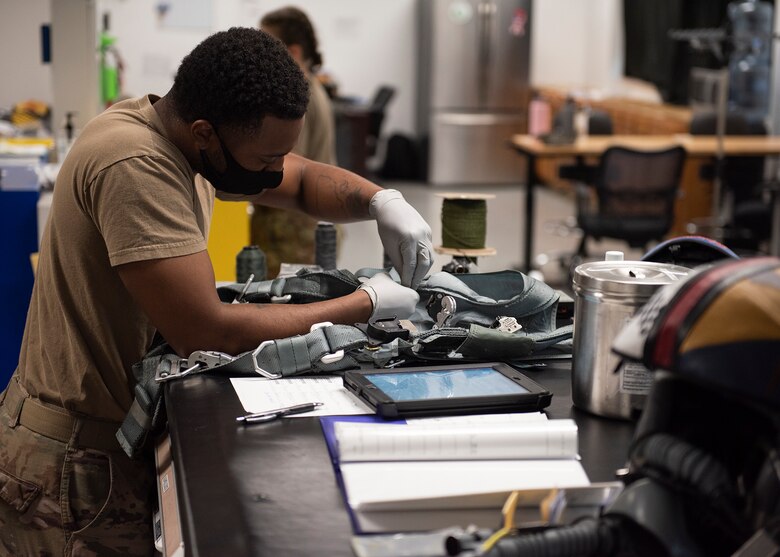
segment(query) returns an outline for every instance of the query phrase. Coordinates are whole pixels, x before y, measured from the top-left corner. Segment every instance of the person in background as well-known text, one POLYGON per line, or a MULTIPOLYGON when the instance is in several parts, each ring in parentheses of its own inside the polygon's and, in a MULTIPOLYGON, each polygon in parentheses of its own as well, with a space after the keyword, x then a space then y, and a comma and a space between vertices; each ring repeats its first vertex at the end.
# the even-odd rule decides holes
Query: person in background
MULTIPOLYGON (((335 148, 334 115, 329 97, 316 75, 323 62, 314 28, 306 14, 296 7, 284 7, 268 13, 259 21, 260 28, 283 42, 291 55, 305 75, 309 85, 310 95, 302 130, 293 152, 311 160, 328 164, 336 164, 335 148)), ((256 205, 253 213, 251 230, 252 242, 260 247, 265 252, 269 277, 277 276, 281 262, 314 264, 316 221, 307 215, 256 205)))
POLYGON ((152 447, 132 461, 121 449, 115 433, 133 405, 135 382, 131 367, 143 358, 158 333, 182 359, 199 349, 237 354, 254 349, 263 341, 307 333, 312 325, 325 321, 347 325, 393 315, 406 319, 420 298, 414 289, 432 265, 431 228, 397 191, 385 190, 353 173, 290 153, 300 134, 309 98, 306 77, 280 42, 259 29, 235 28, 209 36, 181 61, 170 92, 118 102, 88 123, 73 144, 57 176, 49 218, 41 244, 39 263, 17 368, 0 400, 0 556, 58 555, 65 557, 103 555, 142 556, 153 555, 152 507, 155 496, 152 447), (206 244, 215 194, 224 199, 255 202, 302 211, 337 223, 375 218, 384 249, 394 255, 403 286, 381 272, 344 297, 310 304, 227 304, 220 301, 206 244))

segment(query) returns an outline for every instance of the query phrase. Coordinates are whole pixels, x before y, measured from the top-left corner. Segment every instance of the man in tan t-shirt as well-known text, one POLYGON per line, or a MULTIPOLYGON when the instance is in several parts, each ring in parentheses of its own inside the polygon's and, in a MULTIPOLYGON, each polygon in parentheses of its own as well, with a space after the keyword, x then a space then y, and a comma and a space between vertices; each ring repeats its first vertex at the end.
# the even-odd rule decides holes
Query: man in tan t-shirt
POLYGON ((143 357, 157 331, 181 357, 199 348, 237 354, 254 348, 262 341, 305 333, 317 322, 351 323, 367 321, 372 315, 410 316, 419 297, 414 289, 432 265, 430 228, 397 191, 383 189, 349 172, 290 154, 301 128, 308 97, 306 79, 280 43, 259 30, 236 28, 210 36, 182 61, 170 92, 162 98, 151 95, 121 102, 91 121, 76 140, 57 177, 51 213, 41 246, 39 264, 17 370, 0 399, 0 555, 152 555, 151 508, 154 489, 151 459, 130 460, 120 449, 114 434, 134 399, 131 365, 143 357), (384 247, 393 257, 402 285, 380 273, 355 292, 335 300, 292 306, 220 303, 206 244, 214 192, 221 197, 254 201, 302 211, 335 222, 375 218, 384 247))

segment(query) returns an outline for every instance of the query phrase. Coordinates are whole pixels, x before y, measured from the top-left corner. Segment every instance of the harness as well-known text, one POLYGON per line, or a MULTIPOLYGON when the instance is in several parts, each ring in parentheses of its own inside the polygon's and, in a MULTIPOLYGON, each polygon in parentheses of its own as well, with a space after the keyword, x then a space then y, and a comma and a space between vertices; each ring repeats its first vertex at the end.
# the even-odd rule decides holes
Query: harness
MULTIPOLYGON (((556 327, 557 292, 544 283, 516 271, 502 271, 491 273, 454 275, 446 272, 433 273, 417 289, 420 299, 414 314, 407 320, 388 319, 353 325, 318 323, 307 334, 265 341, 253 350, 237 355, 202 350, 193 352, 188 358, 179 358, 164 341, 155 346, 132 370, 136 381, 134 402, 117 434, 120 444, 131 458, 139 453, 149 433, 164 423, 162 387, 165 382, 203 372, 264 377, 270 379, 307 374, 335 374, 346 370, 369 366, 384 368, 412 364, 454 361, 502 361, 518 366, 538 365, 538 360, 559 357, 570 357, 573 326, 556 327)), ((355 291, 363 277, 368 278, 382 269, 362 269, 354 274, 345 270, 314 272, 303 270, 294 276, 245 284, 231 284, 217 289, 222 302, 232 302, 238 298, 248 303, 307 303, 340 297, 355 291)))

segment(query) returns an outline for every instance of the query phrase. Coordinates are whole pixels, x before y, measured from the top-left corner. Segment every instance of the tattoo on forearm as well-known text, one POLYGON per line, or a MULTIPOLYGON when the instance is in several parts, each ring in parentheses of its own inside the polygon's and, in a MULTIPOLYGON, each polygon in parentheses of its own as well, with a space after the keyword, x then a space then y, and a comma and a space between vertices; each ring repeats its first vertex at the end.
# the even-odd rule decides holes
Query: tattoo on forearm
POLYGON ((334 198, 344 215, 354 217, 368 217, 368 212, 367 205, 364 200, 359 184, 351 183, 346 176, 341 181, 337 182, 331 176, 321 175, 317 179, 317 190, 316 209, 319 210, 325 205, 324 201, 326 196, 333 192, 334 198))

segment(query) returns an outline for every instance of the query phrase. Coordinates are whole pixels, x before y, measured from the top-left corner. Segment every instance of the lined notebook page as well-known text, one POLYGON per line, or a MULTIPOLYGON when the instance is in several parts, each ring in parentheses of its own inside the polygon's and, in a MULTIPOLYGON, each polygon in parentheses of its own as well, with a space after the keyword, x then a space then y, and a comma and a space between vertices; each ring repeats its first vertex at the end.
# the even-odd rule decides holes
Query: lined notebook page
POLYGON ((574 458, 577 454, 577 426, 573 420, 559 419, 506 423, 497 422, 450 424, 435 423, 428 425, 419 424, 414 426, 343 422, 335 424, 335 433, 338 444, 340 462, 412 461, 419 460, 477 460, 574 458))

